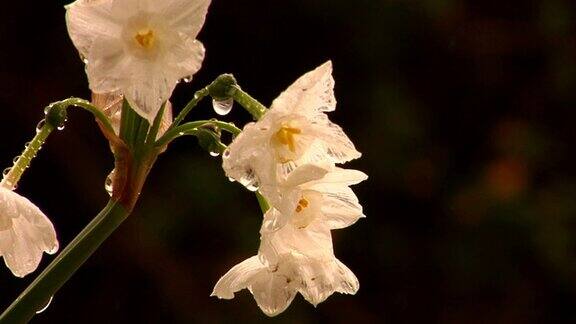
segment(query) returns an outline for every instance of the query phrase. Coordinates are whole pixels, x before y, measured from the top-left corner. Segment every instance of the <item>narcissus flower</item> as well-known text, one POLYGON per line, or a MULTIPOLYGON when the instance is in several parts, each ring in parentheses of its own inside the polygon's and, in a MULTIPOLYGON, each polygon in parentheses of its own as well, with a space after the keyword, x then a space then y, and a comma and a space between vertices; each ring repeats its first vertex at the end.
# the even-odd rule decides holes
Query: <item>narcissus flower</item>
POLYGON ((232 299, 235 292, 246 288, 251 292, 262 311, 269 316, 275 316, 284 311, 291 303, 297 292, 301 293, 307 301, 315 305, 323 301, 334 292, 350 294, 355 294, 359 287, 358 280, 350 270, 345 265, 335 258, 327 260, 318 260, 305 257, 295 254, 285 254, 276 265, 270 266, 263 263, 258 256, 254 256, 235 266, 229 271, 217 282, 212 295, 224 299, 232 299))
POLYGON ((279 211, 273 208, 266 213, 261 231, 261 242, 258 255, 247 260, 235 266, 219 280, 214 289, 212 295, 227 299, 233 298, 236 291, 246 288, 253 294, 259 307, 269 316, 274 316, 285 310, 291 302, 297 292, 301 293, 306 300, 316 306, 335 292, 350 294, 355 294, 359 287, 359 282, 352 272, 334 256, 330 229, 331 225, 321 213, 321 206, 315 206, 311 204, 320 202, 322 198, 312 199, 310 204, 300 201, 298 206, 302 208, 311 208, 310 212, 318 215, 294 215, 288 223, 273 231, 267 229, 266 224, 274 219, 282 218, 279 211))
POLYGON ((34 271, 37 267, 41 259, 43 251, 52 255, 57 251, 59 246, 54 228, 51 222, 37 206, 24 197, 10 190, 0 186, 0 255, 2 255, 7 266, 15 276, 22 277, 34 271))
POLYGON ((188 78, 200 69, 205 50, 202 44, 195 39, 204 22, 210 0, 78 0, 68 6, 66 15, 68 30, 71 38, 84 60, 91 90, 97 93, 121 92, 138 114, 152 122, 161 105, 169 98, 179 79, 188 78))
POLYGON ((329 120, 326 113, 335 109, 336 103, 333 90, 334 86, 334 81, 331 74, 333 65, 329 61, 314 70, 302 76, 276 99, 269 110, 259 121, 247 124, 240 135, 231 143, 222 166, 228 176, 244 184, 258 182, 273 181, 277 175, 285 176, 297 166, 305 163, 314 162, 344 163, 361 156, 352 143, 340 127, 329 120))

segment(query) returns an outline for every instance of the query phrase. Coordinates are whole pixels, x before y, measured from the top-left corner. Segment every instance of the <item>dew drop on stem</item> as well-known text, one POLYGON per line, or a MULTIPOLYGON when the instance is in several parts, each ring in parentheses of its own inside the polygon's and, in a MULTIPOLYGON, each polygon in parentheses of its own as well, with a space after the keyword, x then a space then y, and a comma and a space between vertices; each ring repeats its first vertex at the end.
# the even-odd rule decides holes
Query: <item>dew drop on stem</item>
POLYGON ((113 169, 106 178, 104 187, 107 192, 111 197, 113 193, 113 178, 115 173, 115 169, 113 169))
POLYGON ((39 314, 47 310, 51 303, 53 299, 53 296, 51 296, 47 302, 42 308, 37 311, 36 310, 36 314, 39 314))
POLYGON ((39 121, 36 127, 36 132, 40 132, 40 131, 45 124, 46 123, 45 119, 43 119, 39 121))
POLYGON ((219 115, 223 116, 228 114, 232 109, 234 101, 232 98, 228 98, 230 99, 220 101, 220 100, 213 99, 212 103, 214 111, 219 115))

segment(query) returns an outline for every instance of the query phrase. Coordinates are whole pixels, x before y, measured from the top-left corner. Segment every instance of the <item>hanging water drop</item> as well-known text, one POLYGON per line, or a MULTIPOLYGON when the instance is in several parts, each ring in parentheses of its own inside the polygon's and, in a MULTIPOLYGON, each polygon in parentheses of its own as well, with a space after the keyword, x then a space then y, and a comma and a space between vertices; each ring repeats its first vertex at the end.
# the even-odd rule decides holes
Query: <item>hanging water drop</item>
POLYGON ((182 78, 182 81, 186 83, 190 83, 192 80, 192 75, 182 78))
POLYGON ((14 156, 13 163, 16 164, 17 162, 20 158, 20 157, 18 154, 15 158, 14 156))
POLYGON ((228 99, 220 101, 215 99, 213 99, 212 103, 214 111, 219 115, 227 115, 232 109, 234 100, 231 98, 228 99))
POLYGON ((11 170, 13 168, 9 167, 7 168, 5 168, 2 173, 4 175, 2 176, 7 176, 7 175, 11 170))
POLYGON ((39 314, 47 310, 51 303, 53 299, 53 296, 51 296, 45 306, 40 309, 41 310, 36 311, 36 314, 39 314))
POLYGON ((209 152, 210 156, 215 157, 217 157, 221 154, 217 151, 211 151, 209 152))
POLYGON ((105 185, 104 187, 107 192, 111 197, 113 193, 113 180, 115 172, 115 169, 113 169, 109 174, 106 179, 105 181, 105 185))
POLYGON ((24 144, 24 148, 27 149, 31 143, 32 142, 27 142, 24 144))
POLYGON ((36 131, 39 132, 40 132, 40 131, 45 124, 46 123, 45 119, 43 119, 39 121, 36 127, 36 131))

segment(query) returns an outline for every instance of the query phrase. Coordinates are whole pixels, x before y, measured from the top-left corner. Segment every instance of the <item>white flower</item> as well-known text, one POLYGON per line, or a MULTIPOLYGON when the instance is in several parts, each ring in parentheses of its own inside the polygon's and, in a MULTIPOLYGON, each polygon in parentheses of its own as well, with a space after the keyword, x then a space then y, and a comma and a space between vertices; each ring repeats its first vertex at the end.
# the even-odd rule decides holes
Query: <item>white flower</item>
POLYGON ((52 255, 57 251, 59 246, 54 228, 49 219, 43 214, 41 210, 26 198, 4 187, 0 187, 0 255, 2 255, 7 266, 15 276, 23 277, 36 269, 41 259, 43 251, 52 255))
POLYGON ((358 183, 367 179, 367 175, 360 171, 339 168, 332 166, 321 166, 310 164, 306 164, 294 169, 285 179, 278 182, 262 183, 259 190, 272 206, 280 211, 276 213, 268 213, 264 220, 264 229, 268 231, 274 231, 289 222, 300 228, 304 228, 316 220, 325 222, 330 229, 338 229, 350 226, 363 216, 362 207, 350 186, 358 183))
POLYGON ((67 6, 67 24, 70 37, 87 64, 87 74, 92 91, 99 93, 121 92, 140 115, 152 122, 161 106, 170 96, 178 80, 192 75, 199 70, 204 57, 204 46, 196 38, 204 22, 210 0, 79 0, 67 6))
POLYGON ((323 301, 334 292, 350 294, 355 294, 359 287, 358 279, 345 265, 335 258, 328 260, 317 260, 294 254, 285 254, 278 264, 271 267, 264 264, 258 256, 254 256, 233 267, 216 283, 212 295, 224 299, 232 299, 235 292, 247 288, 253 295, 258 305, 267 316, 274 316, 284 311, 291 303, 297 292, 301 293, 307 301, 315 305, 323 301))
MULTIPOLYGON (((305 299, 315 306, 323 301, 335 292, 355 294, 359 287, 359 283, 352 271, 334 257, 330 230, 328 223, 315 216, 311 222, 302 228, 300 220, 296 219, 277 230, 272 232, 262 229, 261 243, 258 255, 251 258, 234 267, 219 280, 214 289, 212 295, 227 299, 233 298, 235 292, 247 288, 254 296, 260 308, 269 316, 274 316, 285 310, 291 302, 297 292, 301 293, 305 299)), ((272 209, 265 214, 265 220, 278 217, 279 211, 272 209)))
POLYGON ((314 70, 303 75, 273 102, 269 111, 257 122, 247 124, 241 133, 230 145, 222 166, 228 176, 244 184, 254 185, 264 181, 273 181, 278 176, 285 176, 297 166, 309 162, 319 163, 320 162, 343 163, 361 156, 341 128, 328 120, 326 113, 335 109, 336 102, 333 91, 332 65, 329 61, 314 70))

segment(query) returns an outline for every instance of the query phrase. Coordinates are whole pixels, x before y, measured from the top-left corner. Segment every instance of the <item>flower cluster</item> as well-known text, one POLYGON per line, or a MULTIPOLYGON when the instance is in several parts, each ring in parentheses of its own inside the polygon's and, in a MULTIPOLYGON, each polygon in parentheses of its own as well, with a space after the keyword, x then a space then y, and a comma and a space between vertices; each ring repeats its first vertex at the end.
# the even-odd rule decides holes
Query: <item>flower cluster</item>
POLYGON ((359 289, 359 282, 353 273, 335 257, 332 244, 331 230, 347 227, 363 217, 362 208, 350 186, 364 180, 368 177, 360 171, 343 169, 335 165, 360 157, 359 153, 340 127, 330 121, 325 113, 335 109, 334 84, 331 61, 326 63, 301 77, 276 99, 269 110, 258 122, 248 124, 223 155, 223 167, 227 175, 252 190, 258 190, 272 207, 265 213, 261 231, 261 244, 257 255, 246 260, 235 266, 219 280, 214 289, 213 295, 227 299, 233 298, 235 292, 247 288, 254 296, 260 308, 269 316, 274 316, 285 310, 298 292, 309 302, 316 305, 335 292, 353 294, 359 289))

